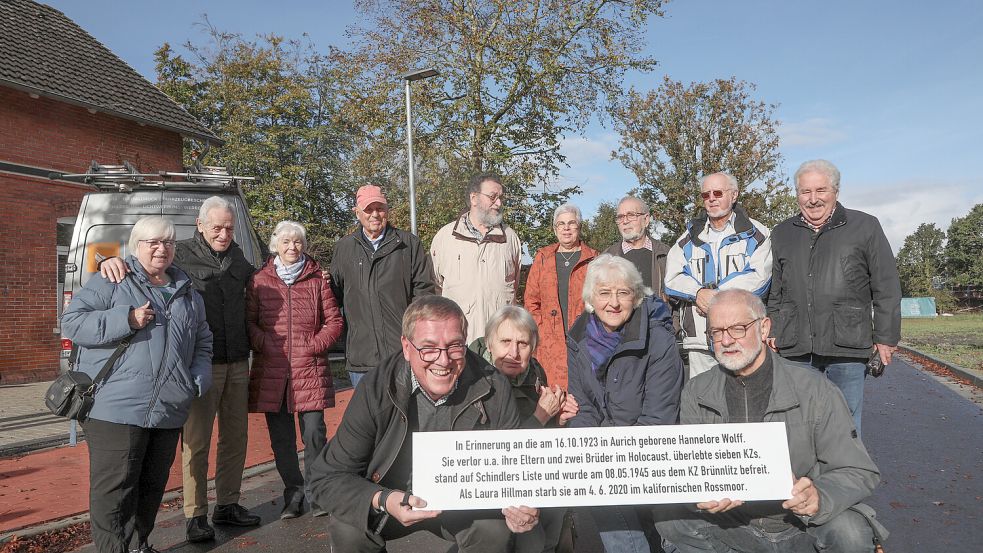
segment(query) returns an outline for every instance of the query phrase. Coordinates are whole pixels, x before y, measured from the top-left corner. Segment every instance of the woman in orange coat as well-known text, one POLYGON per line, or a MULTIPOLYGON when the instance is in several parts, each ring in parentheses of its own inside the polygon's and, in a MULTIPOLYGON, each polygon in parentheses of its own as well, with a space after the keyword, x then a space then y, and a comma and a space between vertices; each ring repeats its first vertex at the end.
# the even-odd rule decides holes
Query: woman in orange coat
POLYGON ((546 371, 549 381, 565 389, 567 384, 566 330, 584 310, 582 291, 588 263, 599 254, 583 242, 580 236, 582 217, 579 208, 569 203, 558 207, 553 214, 553 228, 558 242, 540 249, 536 254, 527 279, 523 303, 538 325, 540 336, 540 343, 537 356, 546 371))

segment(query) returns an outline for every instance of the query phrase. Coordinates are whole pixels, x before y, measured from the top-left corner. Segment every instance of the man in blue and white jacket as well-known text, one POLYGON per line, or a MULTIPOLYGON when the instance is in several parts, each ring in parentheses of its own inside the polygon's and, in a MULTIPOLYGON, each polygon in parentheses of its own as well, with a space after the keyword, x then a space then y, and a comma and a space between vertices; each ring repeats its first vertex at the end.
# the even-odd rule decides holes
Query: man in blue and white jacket
POLYGON ((701 197, 705 210, 687 224, 687 229, 671 248, 667 256, 665 283, 665 293, 681 301, 680 322, 684 349, 689 355, 689 378, 708 370, 716 365, 707 334, 706 312, 710 301, 718 290, 743 289, 763 298, 767 293, 771 282, 772 258, 769 229, 759 222, 750 218, 736 202, 739 194, 737 180, 723 171, 706 176, 701 183, 701 197))

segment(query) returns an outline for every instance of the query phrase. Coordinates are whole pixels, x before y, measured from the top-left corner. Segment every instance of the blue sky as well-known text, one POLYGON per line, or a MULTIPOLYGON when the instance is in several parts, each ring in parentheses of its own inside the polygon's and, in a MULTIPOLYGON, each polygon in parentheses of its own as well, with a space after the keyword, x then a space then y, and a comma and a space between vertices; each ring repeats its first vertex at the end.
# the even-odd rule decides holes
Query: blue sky
MULTIPOLYGON (((895 250, 921 222, 933 222, 945 229, 953 217, 965 215, 973 205, 983 202, 983 173, 979 169, 983 146, 983 5, 976 0, 951 0, 929 3, 906 0, 830 0, 819 2, 776 0, 677 0, 666 5, 666 17, 650 21, 648 49, 660 62, 653 73, 631 75, 628 84, 644 91, 658 85, 664 75, 687 82, 734 76, 757 84, 757 98, 778 105, 786 173, 790 175, 803 160, 822 157, 837 163, 843 173, 840 200, 848 207, 867 211, 879 217, 895 250)), ((147 78, 154 80, 152 52, 166 40, 176 47, 188 40, 201 44, 205 37, 198 25, 204 12, 215 27, 249 36, 270 32, 297 38, 306 32, 320 49, 347 44, 344 28, 357 20, 350 2, 285 0, 277 2, 242 0, 131 2, 100 0, 62 0, 46 2, 69 16, 147 78)), ((580 185, 585 192, 575 200, 589 217, 601 201, 616 199, 636 185, 634 176, 609 157, 618 140, 612 130, 595 123, 581 136, 567 136, 563 145, 572 165, 561 172, 563 181, 580 185)))

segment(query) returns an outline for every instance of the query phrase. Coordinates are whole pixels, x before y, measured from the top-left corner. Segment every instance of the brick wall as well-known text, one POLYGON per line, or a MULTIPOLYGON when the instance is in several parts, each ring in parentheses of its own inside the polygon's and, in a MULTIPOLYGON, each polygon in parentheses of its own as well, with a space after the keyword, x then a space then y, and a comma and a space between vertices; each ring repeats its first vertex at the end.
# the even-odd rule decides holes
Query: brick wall
MULTIPOLYGON (((58 183, 35 178, 0 172, 0 250, 4 257, 0 270, 0 385, 47 380, 57 375, 60 349, 59 336, 52 331, 57 327, 57 285, 56 230, 58 217, 75 216, 82 197, 90 187, 58 183)), ((134 163, 141 172, 180 169, 182 140, 179 134, 147 126, 44 98, 33 99, 25 93, 0 86, 0 161, 67 172, 85 172, 92 159, 105 164, 118 164, 125 160, 134 163)))

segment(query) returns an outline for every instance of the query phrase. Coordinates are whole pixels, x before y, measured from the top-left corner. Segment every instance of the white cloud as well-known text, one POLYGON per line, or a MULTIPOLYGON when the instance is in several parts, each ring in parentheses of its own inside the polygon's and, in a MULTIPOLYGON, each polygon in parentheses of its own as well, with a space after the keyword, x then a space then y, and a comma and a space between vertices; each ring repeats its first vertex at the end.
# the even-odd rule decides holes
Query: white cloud
POLYGON ((844 130, 837 128, 835 122, 826 118, 811 118, 798 122, 782 122, 779 127, 778 132, 784 147, 815 147, 838 143, 847 139, 848 135, 844 130))
POLYGON ((905 238, 923 223, 934 223, 945 232, 953 218, 965 216, 974 205, 983 202, 983 183, 967 181, 960 182, 942 182, 910 181, 842 189, 839 200, 847 207, 870 213, 879 219, 895 253, 902 247, 905 238))

